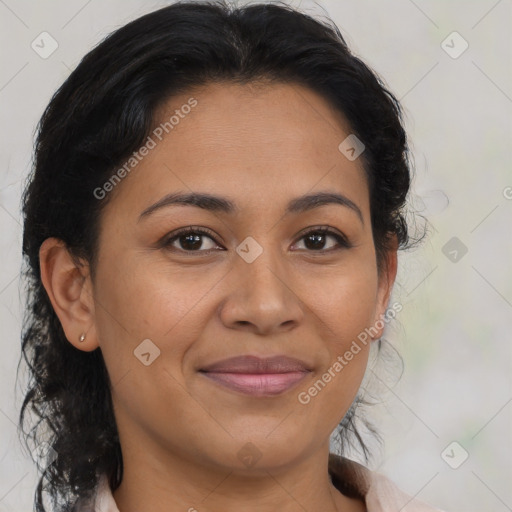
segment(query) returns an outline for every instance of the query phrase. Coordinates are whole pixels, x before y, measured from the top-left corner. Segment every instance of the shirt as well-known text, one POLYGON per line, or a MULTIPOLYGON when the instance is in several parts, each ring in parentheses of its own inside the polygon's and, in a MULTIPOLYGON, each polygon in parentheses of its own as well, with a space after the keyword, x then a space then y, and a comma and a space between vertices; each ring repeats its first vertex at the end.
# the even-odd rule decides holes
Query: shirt
MULTIPOLYGON (((333 484, 339 490, 348 496, 361 498, 365 501, 368 512, 442 512, 441 510, 426 504, 404 493, 387 477, 382 474, 372 471, 361 465, 351 460, 330 454, 329 459, 329 471, 333 484)), ((78 507, 78 512, 119 512, 108 483, 107 475, 101 475, 94 499, 93 509, 86 506, 78 507)))

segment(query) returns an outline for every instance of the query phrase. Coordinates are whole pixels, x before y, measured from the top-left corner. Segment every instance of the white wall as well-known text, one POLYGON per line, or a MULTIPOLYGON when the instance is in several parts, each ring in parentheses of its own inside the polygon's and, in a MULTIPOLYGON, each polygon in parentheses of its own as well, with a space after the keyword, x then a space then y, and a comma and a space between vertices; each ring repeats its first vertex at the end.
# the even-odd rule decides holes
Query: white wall
MULTIPOLYGON (((325 12, 334 18, 352 49, 381 75, 406 108, 408 130, 414 155, 416 204, 430 220, 432 234, 419 250, 402 256, 394 298, 404 305, 398 324, 387 336, 400 349, 405 361, 405 373, 397 387, 386 393, 386 403, 373 409, 372 418, 386 438, 386 449, 373 460, 372 467, 389 475, 405 491, 448 511, 503 512, 512 510, 512 347, 510 329, 512 321, 512 169, 511 165, 512 73, 512 2, 508 0, 451 1, 443 0, 327 0, 316 3, 302 1, 302 8, 315 15, 325 12), (467 254, 454 263, 445 245, 454 236, 467 247, 467 254), (457 58, 451 58, 441 45, 446 38, 452 54, 461 50, 463 41, 450 36, 456 30, 470 46, 457 58), (470 456, 459 468, 452 469, 461 459, 463 448, 470 456), (459 444, 443 453, 446 447, 455 440, 459 444)), ((37 473, 18 443, 16 424, 22 394, 19 389, 14 393, 16 368, 20 353, 21 308, 18 275, 21 263, 21 232, 19 204, 22 183, 30 168, 34 126, 53 93, 88 50, 109 32, 164 3, 138 0, 104 2, 83 0, 40 2, 6 0, 0 3, 1 72, 0 81, 1 126, 0 151, 0 324, 2 328, 0 370, 0 511, 31 511, 37 473), (59 43, 56 51, 44 60, 31 47, 31 42, 45 30, 59 43)))

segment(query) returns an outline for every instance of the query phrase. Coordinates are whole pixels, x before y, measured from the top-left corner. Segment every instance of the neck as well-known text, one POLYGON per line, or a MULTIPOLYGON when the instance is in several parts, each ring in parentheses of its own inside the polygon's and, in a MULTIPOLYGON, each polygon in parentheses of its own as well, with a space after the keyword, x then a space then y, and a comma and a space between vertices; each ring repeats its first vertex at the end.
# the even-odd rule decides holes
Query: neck
POLYGON ((366 508, 361 500, 345 496, 332 484, 328 471, 329 445, 311 455, 291 464, 278 467, 266 467, 262 465, 259 469, 237 470, 220 465, 214 466, 199 460, 186 460, 179 454, 146 445, 141 449, 142 443, 127 442, 128 449, 123 449, 123 477, 121 485, 114 491, 113 495, 120 512, 133 512, 144 510, 159 512, 178 510, 192 512, 212 512, 221 510, 225 512, 275 512, 302 512, 309 510, 320 510, 328 512, 364 512, 366 508))

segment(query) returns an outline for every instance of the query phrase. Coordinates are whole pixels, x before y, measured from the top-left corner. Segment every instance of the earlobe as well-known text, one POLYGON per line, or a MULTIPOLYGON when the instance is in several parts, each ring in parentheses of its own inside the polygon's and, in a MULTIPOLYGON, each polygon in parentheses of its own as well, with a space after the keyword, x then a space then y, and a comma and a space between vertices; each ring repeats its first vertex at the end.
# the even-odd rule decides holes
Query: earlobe
POLYGON ((64 242, 54 237, 45 240, 40 247, 39 254, 41 278, 43 284, 51 302, 54 310, 60 321, 67 339, 72 344, 77 348, 84 351, 91 351, 97 348, 98 344, 94 326, 94 303, 92 293, 90 276, 87 265, 77 265, 77 259, 72 255, 64 242))

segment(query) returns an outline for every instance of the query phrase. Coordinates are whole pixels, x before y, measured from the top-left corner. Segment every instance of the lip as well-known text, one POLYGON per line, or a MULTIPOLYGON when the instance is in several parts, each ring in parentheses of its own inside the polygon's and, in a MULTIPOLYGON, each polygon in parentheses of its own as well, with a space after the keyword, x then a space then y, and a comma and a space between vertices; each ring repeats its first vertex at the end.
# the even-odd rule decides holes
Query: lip
POLYGON ((235 373, 258 374, 280 374, 282 373, 311 371, 312 367, 303 361, 296 358, 280 355, 268 357, 261 357, 249 355, 243 355, 222 360, 201 368, 200 371, 209 372, 235 373))
POLYGON ((204 376, 229 389, 253 396, 276 396, 294 387, 312 371, 311 367, 306 363, 298 359, 285 356, 276 356, 264 358, 246 355, 223 360, 207 366, 199 370, 204 376))

